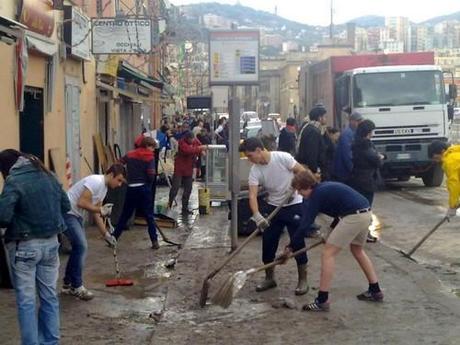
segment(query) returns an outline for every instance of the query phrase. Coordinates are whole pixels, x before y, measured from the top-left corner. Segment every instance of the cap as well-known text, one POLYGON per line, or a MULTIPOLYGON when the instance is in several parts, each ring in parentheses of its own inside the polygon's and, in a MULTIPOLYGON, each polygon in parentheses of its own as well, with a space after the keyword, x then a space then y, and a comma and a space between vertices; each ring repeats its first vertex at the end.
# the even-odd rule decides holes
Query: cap
POLYGON ((361 114, 361 113, 355 111, 353 112, 352 113, 349 118, 350 120, 361 121, 364 119, 362 115, 361 114))
POLYGON ((310 110, 309 115, 310 120, 315 121, 317 121, 319 117, 320 117, 326 114, 327 112, 326 108, 322 105, 318 104, 319 105, 316 105, 310 110))

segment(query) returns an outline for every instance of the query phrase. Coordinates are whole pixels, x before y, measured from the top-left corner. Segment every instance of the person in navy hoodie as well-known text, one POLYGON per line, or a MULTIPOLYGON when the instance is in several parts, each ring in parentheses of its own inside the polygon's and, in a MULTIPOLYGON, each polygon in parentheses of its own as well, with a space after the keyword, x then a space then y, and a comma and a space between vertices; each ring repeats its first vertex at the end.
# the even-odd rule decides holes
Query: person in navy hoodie
POLYGON ((128 186, 126 194, 122 213, 119 219, 113 234, 116 239, 119 239, 133 213, 136 209, 140 209, 148 224, 148 231, 151 242, 152 249, 158 249, 159 247, 153 209, 153 201, 152 184, 155 178, 155 171, 154 150, 156 146, 155 140, 150 137, 143 137, 136 149, 128 152, 125 156, 120 159, 120 163, 126 165, 127 169, 127 180, 128 186))

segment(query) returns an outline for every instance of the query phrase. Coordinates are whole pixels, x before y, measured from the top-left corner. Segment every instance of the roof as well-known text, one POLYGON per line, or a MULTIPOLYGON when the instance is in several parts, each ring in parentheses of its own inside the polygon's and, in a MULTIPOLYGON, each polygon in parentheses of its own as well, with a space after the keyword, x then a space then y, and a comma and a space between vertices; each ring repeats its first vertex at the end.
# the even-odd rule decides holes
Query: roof
POLYGON ((347 72, 351 72, 354 74, 372 73, 391 72, 398 72, 421 71, 442 71, 441 67, 433 65, 399 65, 395 66, 381 66, 373 67, 357 68, 347 72))

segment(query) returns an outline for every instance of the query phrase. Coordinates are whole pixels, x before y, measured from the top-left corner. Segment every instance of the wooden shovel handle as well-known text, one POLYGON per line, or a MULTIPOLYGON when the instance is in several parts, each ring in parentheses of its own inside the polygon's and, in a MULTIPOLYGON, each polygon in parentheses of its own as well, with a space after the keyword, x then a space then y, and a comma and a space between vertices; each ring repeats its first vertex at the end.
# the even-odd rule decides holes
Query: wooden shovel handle
MULTIPOLYGON (((212 279, 216 274, 236 256, 251 240, 261 232, 261 228, 259 226, 255 231, 250 234, 224 261, 206 277, 206 280, 212 279)), ((268 221, 271 221, 278 213, 281 209, 291 198, 295 191, 292 191, 282 202, 282 203, 273 210, 267 218, 268 221)))
POLYGON ((274 261, 272 262, 259 267, 248 270, 247 273, 250 274, 256 273, 275 266, 283 264, 286 261, 301 254, 306 252, 326 242, 323 238, 321 240, 303 248, 296 251, 287 256, 286 259, 282 259, 278 258, 274 261))

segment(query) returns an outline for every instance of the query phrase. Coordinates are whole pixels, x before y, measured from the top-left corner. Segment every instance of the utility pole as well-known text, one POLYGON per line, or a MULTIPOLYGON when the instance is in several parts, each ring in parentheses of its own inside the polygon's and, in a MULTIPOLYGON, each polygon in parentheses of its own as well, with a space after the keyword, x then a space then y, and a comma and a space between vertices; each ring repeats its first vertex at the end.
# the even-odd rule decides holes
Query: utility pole
POLYGON ((332 44, 333 42, 333 11, 333 0, 331 0, 330 5, 330 40, 332 44))

